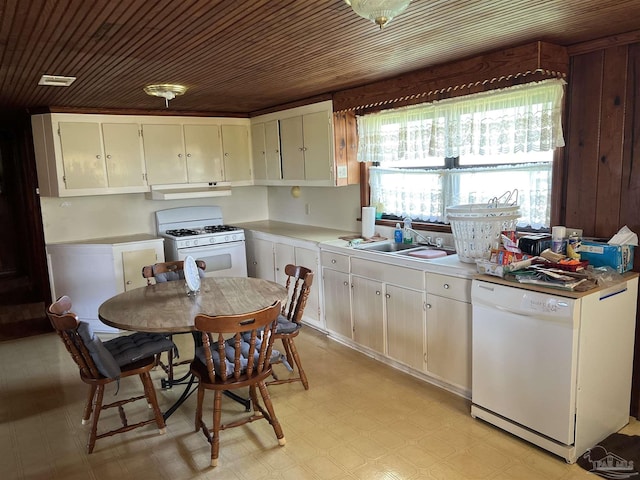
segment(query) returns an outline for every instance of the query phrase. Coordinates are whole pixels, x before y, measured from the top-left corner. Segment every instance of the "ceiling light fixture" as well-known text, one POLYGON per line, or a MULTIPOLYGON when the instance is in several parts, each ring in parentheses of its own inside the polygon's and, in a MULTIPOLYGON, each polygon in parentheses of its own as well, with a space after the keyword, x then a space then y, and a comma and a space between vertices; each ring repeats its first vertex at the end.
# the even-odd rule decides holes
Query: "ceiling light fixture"
POLYGON ((166 109, 168 106, 168 102, 173 99, 177 96, 185 93, 188 88, 182 85, 172 84, 152 84, 144 87, 144 91, 149 95, 161 97, 165 98, 166 109))
POLYGON ((347 5, 351 6, 354 12, 360 16, 371 21, 376 24, 382 29, 387 24, 395 17, 405 11, 412 0, 344 0, 347 5))

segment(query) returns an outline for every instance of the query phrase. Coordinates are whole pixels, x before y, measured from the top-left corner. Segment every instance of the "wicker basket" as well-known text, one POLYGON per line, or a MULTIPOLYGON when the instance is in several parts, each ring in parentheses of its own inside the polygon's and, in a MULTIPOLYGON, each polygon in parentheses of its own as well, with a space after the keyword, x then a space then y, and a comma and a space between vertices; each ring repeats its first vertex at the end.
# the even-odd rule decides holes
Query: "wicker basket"
POLYGON ((519 217, 519 206, 515 205, 507 206, 489 206, 485 204, 469 204, 447 207, 447 217, 450 223, 458 256, 462 262, 475 263, 476 259, 489 259, 491 248, 499 248, 501 231, 515 230, 516 224, 519 217))

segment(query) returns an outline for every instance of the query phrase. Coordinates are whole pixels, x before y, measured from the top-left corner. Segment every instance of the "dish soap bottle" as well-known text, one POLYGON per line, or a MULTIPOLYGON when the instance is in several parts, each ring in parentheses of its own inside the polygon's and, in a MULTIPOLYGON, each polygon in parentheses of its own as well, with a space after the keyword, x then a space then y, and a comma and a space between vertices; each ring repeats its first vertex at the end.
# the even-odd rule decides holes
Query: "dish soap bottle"
POLYGON ((395 227, 394 236, 394 241, 397 243, 402 243, 403 241, 403 233, 399 223, 397 223, 395 227))

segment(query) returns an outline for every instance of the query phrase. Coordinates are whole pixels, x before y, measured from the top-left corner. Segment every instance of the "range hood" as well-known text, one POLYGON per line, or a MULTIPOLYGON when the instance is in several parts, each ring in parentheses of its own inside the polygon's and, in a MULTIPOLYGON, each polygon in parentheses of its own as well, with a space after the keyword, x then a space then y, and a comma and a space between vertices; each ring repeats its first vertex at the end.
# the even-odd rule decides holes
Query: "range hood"
POLYGON ((154 200, 169 200, 188 199, 227 196, 231 195, 231 187, 229 182, 213 182, 209 183, 176 184, 154 185, 150 187, 150 192, 146 193, 146 198, 154 200))

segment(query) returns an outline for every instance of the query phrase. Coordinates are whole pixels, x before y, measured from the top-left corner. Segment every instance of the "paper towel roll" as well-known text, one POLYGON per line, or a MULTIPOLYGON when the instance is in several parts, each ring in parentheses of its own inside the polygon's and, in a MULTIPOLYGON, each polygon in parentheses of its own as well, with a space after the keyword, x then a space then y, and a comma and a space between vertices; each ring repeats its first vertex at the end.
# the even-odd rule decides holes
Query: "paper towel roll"
POLYGON ((362 207, 362 216, 361 214, 362 222, 362 238, 370 238, 374 236, 375 230, 375 219, 376 207, 362 207))

